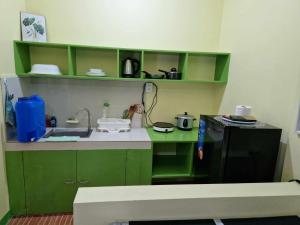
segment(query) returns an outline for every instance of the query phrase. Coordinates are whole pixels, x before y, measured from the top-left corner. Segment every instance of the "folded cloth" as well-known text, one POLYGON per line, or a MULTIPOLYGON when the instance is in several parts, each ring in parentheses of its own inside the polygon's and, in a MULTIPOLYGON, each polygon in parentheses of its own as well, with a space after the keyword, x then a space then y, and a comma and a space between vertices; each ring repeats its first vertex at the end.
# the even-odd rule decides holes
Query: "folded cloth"
POLYGON ((75 142, 79 140, 81 138, 78 136, 60 136, 54 137, 56 136, 51 136, 45 139, 48 142, 75 142))
POLYGON ((9 93, 8 88, 6 82, 4 83, 5 87, 5 122, 11 126, 14 127, 16 126, 16 118, 15 112, 12 101, 14 97, 14 95, 9 93))

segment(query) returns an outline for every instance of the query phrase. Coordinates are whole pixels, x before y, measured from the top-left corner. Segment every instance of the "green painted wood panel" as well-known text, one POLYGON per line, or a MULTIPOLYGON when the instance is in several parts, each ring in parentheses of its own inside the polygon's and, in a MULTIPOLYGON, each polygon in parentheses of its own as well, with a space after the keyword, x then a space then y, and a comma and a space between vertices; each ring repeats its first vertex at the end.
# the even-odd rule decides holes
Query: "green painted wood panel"
POLYGON ((198 138, 198 129, 197 127, 190 131, 183 131, 176 128, 175 128, 173 132, 169 133, 163 133, 155 131, 151 128, 148 128, 147 131, 149 135, 152 142, 197 142, 198 138))
POLYGON ((25 189, 24 173, 23 162, 23 154, 22 152, 12 151, 7 151, 5 152, 6 164, 6 168, 8 187, 9 195, 9 199, 11 214, 16 216, 17 215, 25 215, 26 213, 25 189))
POLYGON ((29 45, 14 42, 14 54, 15 66, 16 74, 28 73, 31 69, 31 60, 30 56, 29 45))
POLYGON ((126 185, 149 185, 151 184, 152 176, 152 153, 153 155, 152 149, 148 149, 144 150, 127 150, 126 169, 126 185))
POLYGON ((7 225, 12 216, 10 211, 8 211, 2 218, 2 220, 0 217, 0 225, 7 225))
POLYGON ((229 68, 230 59, 230 55, 226 55, 228 56, 217 56, 216 60, 215 75, 214 80, 218 81, 227 82, 228 78, 229 68))
POLYGON ((72 47, 68 46, 68 75, 76 75, 77 71, 76 70, 76 49, 74 48, 70 48, 72 47))
POLYGON ((193 161, 194 143, 192 142, 157 142, 153 144, 153 169, 152 178, 162 178, 183 177, 188 177, 192 176, 193 161))
POLYGON ((126 154, 126 150, 83 150, 81 151, 77 151, 77 178, 78 186, 81 187, 87 186, 91 187, 96 186, 114 186, 125 185, 125 172, 126 154))
POLYGON ((72 206, 76 191, 76 151, 23 151, 24 159, 24 168, 25 184, 26 196, 27 214, 37 214, 71 212, 73 208, 72 206))

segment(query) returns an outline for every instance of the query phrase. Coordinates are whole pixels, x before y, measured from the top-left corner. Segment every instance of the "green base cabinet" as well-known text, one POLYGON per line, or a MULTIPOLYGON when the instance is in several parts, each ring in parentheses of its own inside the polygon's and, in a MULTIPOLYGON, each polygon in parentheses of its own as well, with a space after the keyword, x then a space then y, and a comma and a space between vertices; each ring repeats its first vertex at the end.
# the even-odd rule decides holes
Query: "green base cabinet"
POLYGON ((51 150, 43 151, 7 151, 6 154, 7 173, 11 211, 12 215, 33 215, 55 213, 73 212, 73 203, 78 187, 116 186, 131 185, 147 185, 151 184, 152 168, 152 150, 112 150, 84 150, 74 151, 70 150, 58 151, 51 150))
POLYGON ((127 150, 126 169, 126 185, 150 185, 152 180, 152 149, 149 149, 145 150, 127 150))
POLYGON ((26 213, 25 186, 24 176, 23 157, 23 152, 11 151, 5 153, 6 163, 6 168, 8 187, 9 195, 10 211, 12 215, 25 215, 26 213))
POLYGON ((72 212, 73 202, 76 192, 76 151, 32 151, 28 152, 24 152, 24 170, 25 184, 26 198, 27 214, 61 213, 62 212, 72 212))
POLYGON ((125 173, 126 151, 124 150, 84 150, 80 151, 77 151, 77 181, 80 188, 86 186, 90 187, 103 186, 120 186, 125 185, 125 173))

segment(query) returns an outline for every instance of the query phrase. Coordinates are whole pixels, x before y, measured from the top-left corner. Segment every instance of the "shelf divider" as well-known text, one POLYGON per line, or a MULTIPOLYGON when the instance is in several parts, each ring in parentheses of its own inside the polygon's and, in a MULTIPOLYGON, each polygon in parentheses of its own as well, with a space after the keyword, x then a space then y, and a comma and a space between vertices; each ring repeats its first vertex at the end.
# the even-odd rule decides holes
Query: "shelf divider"
POLYGON ((68 75, 73 76, 77 74, 76 63, 76 49, 73 47, 69 45, 68 48, 68 75))

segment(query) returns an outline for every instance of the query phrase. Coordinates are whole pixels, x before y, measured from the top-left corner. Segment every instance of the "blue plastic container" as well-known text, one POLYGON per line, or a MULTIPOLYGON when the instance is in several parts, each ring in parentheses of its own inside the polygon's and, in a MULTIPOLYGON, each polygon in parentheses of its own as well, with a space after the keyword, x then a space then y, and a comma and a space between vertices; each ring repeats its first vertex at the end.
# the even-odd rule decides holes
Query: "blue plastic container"
POLYGON ((15 108, 16 108, 17 135, 19 142, 27 142, 36 141, 44 135, 46 130, 45 117, 45 104, 42 98, 37 95, 32 95, 34 96, 19 98, 15 108))

